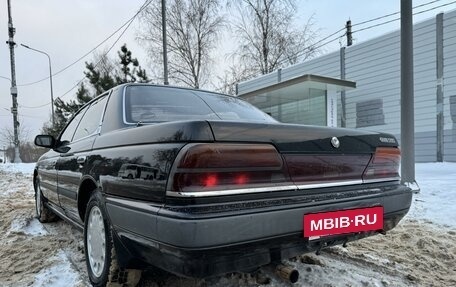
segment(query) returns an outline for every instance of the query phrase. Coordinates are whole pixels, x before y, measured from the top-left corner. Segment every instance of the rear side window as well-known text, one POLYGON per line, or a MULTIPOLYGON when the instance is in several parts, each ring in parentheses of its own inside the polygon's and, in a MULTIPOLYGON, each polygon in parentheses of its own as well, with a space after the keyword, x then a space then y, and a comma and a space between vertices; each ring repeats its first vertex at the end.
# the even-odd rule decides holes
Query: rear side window
POLYGON ((60 141, 63 142, 65 141, 72 142, 74 134, 82 117, 87 110, 87 107, 86 107, 74 116, 74 117, 71 121, 67 126, 63 132, 60 137, 60 141))
POLYGON ((78 127, 74 136, 73 141, 89 136, 95 133, 100 125, 103 113, 108 97, 106 96, 101 98, 92 104, 84 115, 78 127))
POLYGON ((249 121, 263 121, 275 122, 275 120, 249 104, 243 101, 233 97, 210 93, 184 89, 152 86, 127 86, 125 94, 125 112, 124 121, 131 124, 140 122, 147 123, 186 120, 218 120, 249 121))

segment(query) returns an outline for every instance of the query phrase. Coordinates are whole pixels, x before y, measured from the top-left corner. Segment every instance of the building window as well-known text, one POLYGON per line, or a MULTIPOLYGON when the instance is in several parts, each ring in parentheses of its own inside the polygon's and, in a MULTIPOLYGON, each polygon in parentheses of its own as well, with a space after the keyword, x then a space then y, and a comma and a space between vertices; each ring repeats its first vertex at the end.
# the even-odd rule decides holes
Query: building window
POLYGON ((281 99, 282 104, 278 106, 277 112, 279 121, 286 123, 293 123, 315 125, 326 126, 326 90, 308 89, 303 91, 297 96, 295 96, 296 100, 292 101, 286 96, 281 99))
POLYGON ((356 103, 356 126, 357 128, 373 126, 381 125, 385 125, 385 118, 383 110, 383 99, 374 99, 372 100, 362 101, 356 103))

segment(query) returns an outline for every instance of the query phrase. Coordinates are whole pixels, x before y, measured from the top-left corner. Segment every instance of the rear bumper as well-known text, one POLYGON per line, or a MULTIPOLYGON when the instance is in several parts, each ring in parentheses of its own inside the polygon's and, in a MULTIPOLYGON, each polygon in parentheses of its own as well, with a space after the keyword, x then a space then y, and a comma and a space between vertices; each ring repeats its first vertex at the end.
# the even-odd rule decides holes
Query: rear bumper
POLYGON ((111 221, 120 240, 132 255, 143 261, 179 275, 195 277, 204 277, 217 274, 250 269, 324 247, 343 243, 376 234, 376 232, 349 234, 325 238, 319 241, 310 241, 302 236, 302 225, 303 215, 309 213, 377 206, 384 206, 384 232, 392 229, 409 210, 413 193, 407 187, 397 184, 386 186, 374 186, 355 189, 351 187, 339 192, 327 191, 300 196, 231 203, 205 204, 188 206, 155 206, 144 203, 108 198, 106 205, 111 221))

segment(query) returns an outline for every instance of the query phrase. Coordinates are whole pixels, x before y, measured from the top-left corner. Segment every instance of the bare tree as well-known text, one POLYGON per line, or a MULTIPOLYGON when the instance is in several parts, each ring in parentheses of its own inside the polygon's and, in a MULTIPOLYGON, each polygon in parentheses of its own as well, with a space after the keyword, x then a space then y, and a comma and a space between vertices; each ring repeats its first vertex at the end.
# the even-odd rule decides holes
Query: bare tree
MULTIPOLYGON (((14 132, 12 128, 8 128, 6 127, 1 130, 0 131, 0 143, 4 145, 13 145, 15 137, 14 136, 14 132)), ((20 143, 24 142, 28 142, 30 139, 30 129, 23 125, 19 125, 18 134, 18 139, 20 143)))
POLYGON ((237 95, 236 85, 240 82, 245 81, 253 77, 257 73, 254 70, 242 63, 232 64, 228 69, 225 70, 223 75, 218 77, 218 86, 216 89, 218 92, 231 95, 237 95))
POLYGON ((313 18, 310 18, 302 28, 295 25, 296 15, 296 7, 295 0, 238 0, 229 5, 232 9, 234 20, 234 27, 233 31, 240 44, 232 56, 249 68, 257 74, 267 74, 279 68, 305 60, 315 55, 317 51, 312 45, 317 36, 317 32, 314 28, 313 18))
MULTIPOLYGON (((21 158, 22 162, 31 162, 36 161, 36 156, 40 156, 45 151, 38 150, 30 144, 30 129, 23 125, 20 125, 18 130, 19 146, 21 158)), ((11 159, 15 159, 15 150, 13 145, 15 137, 14 136, 14 132, 12 128, 6 128, 6 127, 0 130, 0 144, 7 147, 6 152, 7 158, 11 159)))
MULTIPOLYGON (((210 53, 215 47, 218 37, 219 31, 223 24, 223 19, 219 12, 220 5, 219 0, 169 0, 166 8, 168 53, 169 78, 180 84, 198 88, 204 85, 208 82, 210 74, 209 75, 208 67, 211 62, 210 53)), ((141 15, 142 24, 139 33, 138 40, 147 45, 148 52, 154 63, 159 64, 158 71, 162 72, 163 56, 161 1, 153 1, 149 6, 141 15)))

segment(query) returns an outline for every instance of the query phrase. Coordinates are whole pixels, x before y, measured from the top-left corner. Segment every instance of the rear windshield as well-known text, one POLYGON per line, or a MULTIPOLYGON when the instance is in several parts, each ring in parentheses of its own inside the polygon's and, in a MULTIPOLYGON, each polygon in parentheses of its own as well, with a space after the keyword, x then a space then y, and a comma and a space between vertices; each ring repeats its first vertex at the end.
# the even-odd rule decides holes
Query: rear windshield
POLYGON ((275 122, 275 120, 263 112, 244 101, 237 98, 213 93, 183 89, 153 86, 127 86, 125 94, 125 119, 127 123, 148 123, 185 120, 223 120, 236 121, 259 122, 275 122))

